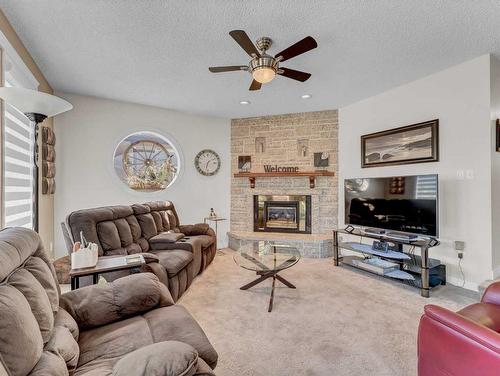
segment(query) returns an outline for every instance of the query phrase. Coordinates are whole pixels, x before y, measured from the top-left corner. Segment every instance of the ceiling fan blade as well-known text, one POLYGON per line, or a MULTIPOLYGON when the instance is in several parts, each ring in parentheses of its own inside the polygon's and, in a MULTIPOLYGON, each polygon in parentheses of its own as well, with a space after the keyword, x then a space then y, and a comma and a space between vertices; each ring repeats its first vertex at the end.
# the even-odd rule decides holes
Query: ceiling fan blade
POLYGON ((291 46, 286 49, 275 55, 276 58, 282 56, 281 61, 285 61, 289 59, 304 53, 317 47, 317 42, 310 36, 308 36, 291 46))
POLYGON ((215 73, 225 72, 232 71, 247 70, 248 68, 249 67, 245 66, 241 65, 243 66, 226 66, 210 67, 208 68, 210 72, 215 73))
POLYGON ((245 31, 241 30, 232 30, 229 34, 247 53, 249 55, 252 57, 256 56, 260 57, 260 53, 259 52, 248 36, 245 31))
POLYGON ((309 73, 304 72, 286 68, 280 67, 281 73, 277 73, 279 74, 286 77, 303 82, 307 80, 311 77, 311 74, 309 73))
POLYGON ((262 85, 261 83, 255 80, 253 80, 249 88, 250 91, 253 91, 260 90, 262 85))

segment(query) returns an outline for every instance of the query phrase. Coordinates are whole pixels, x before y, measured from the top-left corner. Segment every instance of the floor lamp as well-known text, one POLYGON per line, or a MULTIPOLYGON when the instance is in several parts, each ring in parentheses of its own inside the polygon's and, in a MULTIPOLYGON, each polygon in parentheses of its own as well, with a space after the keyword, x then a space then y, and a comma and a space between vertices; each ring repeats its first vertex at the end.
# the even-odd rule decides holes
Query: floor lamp
POLYGON ((38 232, 38 227, 39 223, 38 219, 38 158, 39 154, 38 149, 38 142, 39 124, 44 121, 47 117, 51 117, 72 109, 73 107, 70 103, 63 99, 53 95, 35 90, 28 89, 17 87, 0 87, 0 98, 20 111, 25 114, 32 123, 34 127, 34 162, 33 175, 34 181, 33 204, 33 229, 38 232))

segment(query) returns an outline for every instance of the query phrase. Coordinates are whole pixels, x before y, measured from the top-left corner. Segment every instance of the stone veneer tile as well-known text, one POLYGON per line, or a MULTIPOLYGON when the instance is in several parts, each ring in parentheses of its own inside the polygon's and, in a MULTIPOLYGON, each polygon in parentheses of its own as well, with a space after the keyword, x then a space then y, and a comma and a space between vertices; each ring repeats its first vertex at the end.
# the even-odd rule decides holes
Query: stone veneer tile
MULTIPOLYGON (((301 171, 314 171, 313 152, 329 152, 330 171, 338 171, 338 161, 337 153, 338 147, 338 114, 336 110, 324 111, 238 119, 233 119, 231 129, 231 163, 232 173, 238 172, 237 161, 239 155, 250 155, 252 159, 252 172, 264 172, 264 164, 276 164, 284 166, 298 166, 301 171), (308 139, 308 151, 306 157, 299 156, 296 141, 300 139, 308 139), (256 153, 255 146, 255 137, 266 137, 264 153, 256 153)), ((253 231, 253 194, 312 194, 312 234, 328 234, 337 223, 337 204, 338 196, 337 177, 317 177, 316 182, 316 189, 310 189, 308 179, 304 177, 262 178, 256 178, 255 189, 251 189, 247 179, 233 177, 231 181, 231 231, 253 231)), ((310 249, 310 253, 316 255, 320 254, 325 255, 331 251, 321 250, 319 243, 315 250, 310 249)))

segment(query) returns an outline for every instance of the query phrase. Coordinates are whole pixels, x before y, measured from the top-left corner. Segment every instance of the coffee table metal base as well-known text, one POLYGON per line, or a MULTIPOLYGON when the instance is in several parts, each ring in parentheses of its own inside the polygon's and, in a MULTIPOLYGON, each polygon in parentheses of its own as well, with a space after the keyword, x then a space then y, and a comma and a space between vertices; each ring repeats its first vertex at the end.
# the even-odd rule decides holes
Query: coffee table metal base
POLYGON ((291 283, 284 278, 278 275, 278 271, 260 271, 255 274, 260 275, 260 277, 249 283, 239 288, 242 290, 246 290, 268 279, 269 278, 273 278, 269 305, 268 312, 272 312, 273 305, 275 285, 275 281, 278 280, 286 286, 290 288, 295 289, 296 287, 291 283))

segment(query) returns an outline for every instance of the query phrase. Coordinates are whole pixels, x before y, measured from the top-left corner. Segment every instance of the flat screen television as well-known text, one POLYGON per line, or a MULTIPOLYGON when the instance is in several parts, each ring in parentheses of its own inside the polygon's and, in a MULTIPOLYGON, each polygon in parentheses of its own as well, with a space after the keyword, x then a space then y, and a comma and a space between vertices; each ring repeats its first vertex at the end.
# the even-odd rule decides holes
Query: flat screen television
POLYGON ((438 214, 439 210, 438 199, 438 175, 418 175, 416 176, 407 176, 371 178, 346 179, 344 183, 345 196, 345 224, 405 232, 436 237, 438 236, 438 214))

